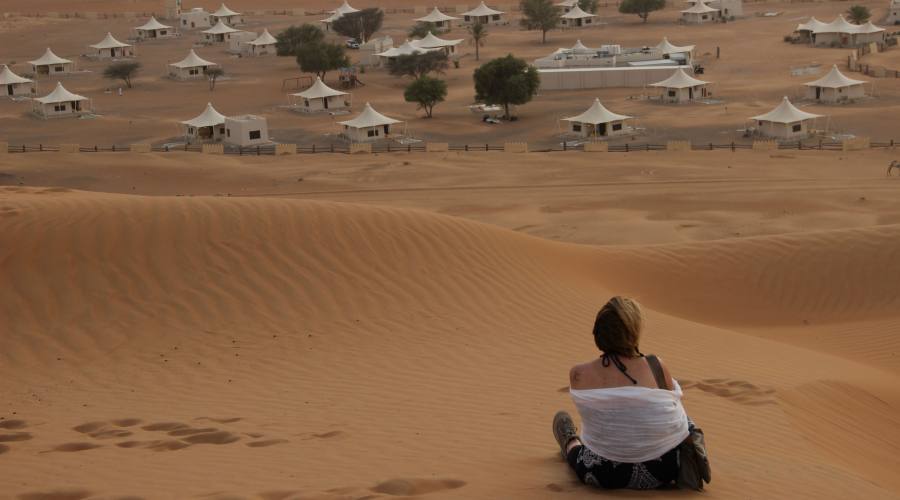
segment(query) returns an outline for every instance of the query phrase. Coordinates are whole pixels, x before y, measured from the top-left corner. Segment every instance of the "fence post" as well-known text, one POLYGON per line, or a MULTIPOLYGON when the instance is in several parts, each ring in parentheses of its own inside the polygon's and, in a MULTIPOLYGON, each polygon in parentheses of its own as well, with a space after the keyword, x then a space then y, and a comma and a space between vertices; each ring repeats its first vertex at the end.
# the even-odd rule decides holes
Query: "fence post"
POLYGON ((390 142, 388 142, 387 147, 387 152, 390 153, 391 151, 391 146, 390 142))
POLYGON ((567 149, 567 145, 566 141, 563 141, 562 145, 563 147, 563 151, 566 151, 567 149))
POLYGON ((113 144, 112 147, 112 152, 115 152, 116 151, 115 146, 115 144, 113 144))
POLYGON ((467 153, 469 151, 469 147, 468 144, 465 144, 464 149, 467 153))
POLYGON ((648 143, 646 144, 645 145, 645 149, 646 151, 650 151, 650 144, 648 143))
POLYGON ((316 146, 314 143, 312 146, 312 153, 316 153, 316 146))
POLYGON ((798 150, 802 150, 802 140, 798 140, 798 150))
POLYGON ((94 151, 96 152, 98 151, 98 147, 96 144, 94 147, 94 151))
POLYGON ((733 141, 731 144, 731 148, 732 152, 735 152, 735 144, 733 141))
POLYGON ((332 142, 331 147, 331 152, 334 153, 334 145, 332 142))
POLYGON ((485 150, 486 152, 489 151, 489 145, 487 144, 485 144, 485 150))
POLYGON ((411 144, 408 144, 408 153, 411 153, 411 144))
POLYGON ((823 140, 819 139, 819 150, 822 150, 822 141, 823 140))
POLYGON ((629 152, 629 143, 625 143, 625 151, 626 153, 629 152))
MULTIPOLYGON (((41 144, 39 144, 39 151, 43 152, 43 145, 41 144)), ((24 144, 23 146, 23 153, 24 151, 24 144)))

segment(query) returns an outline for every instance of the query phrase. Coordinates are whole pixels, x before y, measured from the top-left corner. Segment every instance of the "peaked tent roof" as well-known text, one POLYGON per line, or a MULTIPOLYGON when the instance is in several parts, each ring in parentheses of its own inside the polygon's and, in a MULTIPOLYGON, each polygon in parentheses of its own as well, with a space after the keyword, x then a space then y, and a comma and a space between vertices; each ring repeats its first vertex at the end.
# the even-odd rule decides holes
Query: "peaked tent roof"
POLYGON ((697 79, 692 76, 687 74, 682 68, 679 68, 668 78, 662 81, 650 84, 651 87, 672 88, 679 89, 708 84, 709 82, 697 79))
POLYGON ((778 123, 791 123, 816 118, 823 116, 806 112, 798 109, 790 101, 786 95, 780 104, 770 112, 750 118, 759 121, 768 121, 778 123))
POLYGON ((132 45, 121 42, 115 38, 108 32, 105 38, 100 42, 96 44, 89 46, 98 50, 105 49, 127 47, 129 47, 132 45))
POLYGON ((203 59, 197 55, 194 49, 190 49, 189 53, 183 60, 170 64, 170 66, 174 66, 179 68, 183 68, 205 66, 217 66, 217 64, 203 59))
POLYGON ((29 83, 33 81, 15 74, 7 65, 2 65, 2 69, 0 69, 0 85, 8 85, 12 84, 29 83))
POLYGON ((429 31, 428 34, 422 39, 415 41, 415 46, 424 49, 439 48, 443 47, 456 46, 464 40, 462 39, 446 40, 438 37, 429 31))
POLYGON ((400 123, 400 120, 396 120, 388 117, 374 110, 368 102, 367 102, 364 107, 363 111, 353 119, 346 121, 342 121, 337 123, 353 128, 363 128, 400 123))
POLYGON ((301 92, 292 94, 290 95, 301 97, 308 99, 324 98, 326 97, 347 95, 347 93, 330 88, 317 76, 315 81, 311 87, 301 92))
POLYGON ((874 25, 870 20, 864 24, 859 26, 857 32, 865 34, 869 33, 873 33, 882 32, 886 29, 874 25))
POLYGON ((815 31, 828 24, 820 21, 814 17, 810 17, 810 19, 805 23, 798 24, 798 25, 795 31, 815 31))
POLYGON ((567 7, 571 8, 579 4, 579 0, 563 0, 553 5, 560 7, 567 7))
POLYGON ((403 55, 410 55, 414 54, 434 51, 440 49, 434 48, 426 48, 418 46, 418 41, 410 41, 408 40, 398 47, 393 47, 381 53, 375 54, 375 55, 383 57, 395 57, 403 55))
POLYGON ((701 14, 705 13, 716 12, 720 10, 711 7, 701 0, 699 1, 689 8, 681 11, 681 13, 701 14))
POLYGON ((327 23, 331 23, 342 17, 343 14, 336 12, 334 12, 328 17, 324 19, 320 20, 320 22, 327 23))
POLYGON ((240 15, 242 14, 234 11, 228 8, 223 2, 220 7, 215 12, 211 13, 212 16, 217 17, 226 17, 240 15))
POLYGON ((213 126, 223 124, 225 121, 226 117, 215 110, 211 103, 208 103, 206 108, 203 113, 190 120, 180 122, 187 125, 199 128, 213 126))
POLYGON ((483 0, 476 8, 461 14, 465 16, 478 17, 489 16, 494 15, 503 14, 504 12, 493 9, 487 6, 483 0))
POLYGON ((269 33, 268 29, 264 29, 263 33, 261 34, 255 39, 249 42, 250 45, 258 45, 256 46, 265 45, 277 44, 277 39, 269 33))
POLYGON ((72 93, 65 89, 59 81, 57 85, 51 93, 43 97, 37 98, 35 100, 43 104, 51 104, 65 102, 80 101, 87 100, 87 97, 72 93))
POLYGON ((242 31, 231 27, 226 24, 220 19, 216 25, 201 32, 208 34, 225 34, 237 32, 242 31))
POLYGON ((595 98, 594 102, 590 108, 584 112, 576 116, 561 119, 565 121, 596 124, 629 119, 634 117, 622 115, 611 112, 601 104, 599 98, 595 98))
POLYGON ((585 18, 596 17, 596 14, 588 13, 583 10, 576 4, 573 8, 559 17, 569 19, 581 19, 585 18))
POLYGON ((676 46, 670 43, 666 36, 664 37, 660 43, 655 47, 658 49, 664 54, 682 53, 691 52, 695 47, 694 45, 680 46, 676 46))
POLYGON ((47 48, 44 54, 39 58, 35 60, 28 62, 34 66, 39 66, 55 64, 64 64, 73 62, 67 59, 62 58, 58 56, 49 48, 47 48))
POLYGON ((816 33, 854 33, 858 31, 859 27, 860 26, 849 23, 841 14, 836 19, 830 23, 824 24, 814 31, 816 33))
POLYGON ((450 21, 459 19, 458 17, 450 16, 441 12, 437 7, 434 7, 432 11, 427 15, 423 17, 415 19, 415 21, 420 22, 437 22, 450 21))
POLYGON ((849 78, 842 74, 838 69, 836 65, 833 65, 832 69, 823 77, 812 82, 805 83, 804 85, 812 87, 835 88, 841 88, 856 85, 860 85, 866 83, 865 81, 857 80, 849 78))
POLYGON ((348 0, 344 0, 344 1, 338 8, 333 11, 336 14, 342 15, 350 13, 359 12, 360 10, 353 7, 349 5, 348 0))
POLYGON ((151 17, 144 25, 134 28, 137 30, 142 30, 146 31, 162 29, 168 29, 172 26, 165 25, 159 22, 155 17, 151 16, 151 17))
POLYGON ((593 49, 586 46, 582 43, 580 39, 578 39, 571 49, 567 49, 573 53, 579 54, 593 53, 597 52, 597 49, 593 49))

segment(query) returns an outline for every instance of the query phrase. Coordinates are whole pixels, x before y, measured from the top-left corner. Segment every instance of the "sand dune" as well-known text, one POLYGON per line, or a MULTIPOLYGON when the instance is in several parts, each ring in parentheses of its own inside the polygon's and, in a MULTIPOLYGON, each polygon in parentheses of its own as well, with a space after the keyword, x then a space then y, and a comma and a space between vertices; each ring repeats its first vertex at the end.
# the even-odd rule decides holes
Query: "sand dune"
MULTIPOLYGON (((571 406, 565 391, 567 366, 594 355, 588 327, 597 306, 613 293, 634 293, 649 309, 645 351, 662 353, 686 387, 687 408, 707 430, 717 474, 706 498, 898 498, 900 487, 895 477, 900 393, 896 372, 885 371, 885 359, 838 355, 812 345, 812 340, 783 341, 760 334, 764 327, 795 329, 803 320, 842 327, 865 320, 897 324, 897 252, 900 227, 890 226, 698 243, 634 247, 593 247, 552 242, 466 220, 414 210, 286 199, 203 197, 144 197, 80 192, 56 188, 0 187, 0 324, 4 325, 0 355, 0 475, 10 498, 177 498, 350 499, 419 496, 426 498, 572 498, 590 495, 557 458, 548 425, 554 410, 571 406)), ((865 336, 870 345, 892 345, 890 330, 865 336)), ((684 496, 665 491, 652 497, 684 496)))

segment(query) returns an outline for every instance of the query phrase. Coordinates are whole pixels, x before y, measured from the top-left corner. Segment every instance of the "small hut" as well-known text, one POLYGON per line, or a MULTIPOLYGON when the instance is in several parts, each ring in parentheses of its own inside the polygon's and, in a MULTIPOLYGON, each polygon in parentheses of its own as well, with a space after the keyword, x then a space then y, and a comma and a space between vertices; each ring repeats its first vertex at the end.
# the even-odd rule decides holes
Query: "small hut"
POLYGON ((756 123, 758 133, 764 136, 783 140, 803 138, 807 137, 812 129, 809 123, 823 116, 802 111, 795 107, 785 95, 782 102, 775 109, 762 115, 751 117, 756 123))
POLYGON ((51 118, 77 117, 90 112, 91 107, 89 99, 83 96, 72 93, 67 90, 58 82, 56 88, 49 94, 43 97, 39 97, 32 100, 32 109, 34 114, 44 119, 51 118))
POLYGON ((444 51, 449 56, 456 53, 456 48, 464 39, 459 39, 447 40, 440 38, 429 32, 424 38, 415 41, 414 43, 418 48, 429 50, 439 49, 444 51))
POLYGON ((89 46, 97 51, 92 56, 100 59, 117 58, 127 58, 134 57, 134 46, 121 42, 113 37, 111 33, 107 33, 106 37, 98 43, 89 46))
POLYGON ((350 106, 350 101, 344 98, 348 93, 333 89, 324 84, 321 79, 317 76, 315 81, 311 87, 299 93, 289 94, 293 109, 308 113, 342 110, 347 110, 350 106))
POLYGON ((493 9, 489 7, 482 1, 475 9, 462 13, 464 24, 502 24, 506 21, 502 18, 504 12, 493 9))
POLYGON ((226 133, 225 123, 226 117, 215 110, 211 103, 208 103, 206 109, 199 115, 193 119, 180 122, 183 125, 185 138, 188 144, 199 142, 216 142, 220 141, 225 137, 226 133))
POLYGON ((864 81, 852 79, 847 77, 839 71, 836 65, 833 65, 831 71, 821 78, 804 84, 807 88, 806 97, 819 102, 828 103, 834 103, 851 101, 865 96, 864 81))
POLYGON ((269 33, 268 29, 264 29, 263 33, 251 41, 242 43, 242 52, 250 56, 271 55, 276 54, 276 49, 277 39, 269 33))
POLYGON ((626 127, 626 121, 634 117, 614 113, 605 108, 597 97, 589 109, 579 115, 562 119, 562 121, 568 122, 569 126, 566 133, 578 136, 583 138, 602 137, 610 137, 629 133, 631 127, 626 127))
POLYGON ((231 26, 243 25, 245 22, 243 15, 230 9, 223 3, 222 3, 220 7, 214 12, 210 14, 210 24, 221 22, 231 26))
POLYGON ((450 29, 452 21, 459 20, 459 18, 445 14, 436 7, 434 7, 432 11, 427 15, 413 20, 420 23, 430 23, 440 31, 445 31, 450 29))
POLYGON ((207 28, 211 26, 210 20, 211 16, 209 12, 205 11, 202 7, 195 7, 188 11, 181 13, 180 18, 182 29, 188 29, 207 28))
POLYGON ((364 106, 363 111, 357 116, 351 120, 338 122, 343 128, 342 135, 352 142, 373 142, 383 139, 388 139, 392 137, 394 125, 404 122, 387 117, 374 110, 368 102, 364 106))
POLYGON ((167 38, 176 36, 175 30, 170 26, 160 23, 155 17, 151 17, 145 24, 134 28, 138 38, 142 40, 152 39, 167 38))
POLYGON ((687 74, 682 68, 679 68, 668 78, 662 81, 651 84, 649 86, 663 89, 661 100, 667 103, 683 103, 690 102, 708 97, 708 91, 707 86, 709 82, 704 81, 687 74))
POLYGON ((204 42, 212 44, 213 43, 225 43, 229 41, 234 34, 241 33, 242 31, 227 25, 222 21, 218 21, 217 24, 210 28, 202 31, 204 42))
POLYGON ((225 130, 224 142, 242 147, 251 147, 269 143, 267 120, 265 117, 250 114, 230 117, 226 117, 224 122, 225 130))
POLYGON ((720 10, 711 7, 703 1, 698 1, 689 8, 681 11, 681 20, 686 23, 691 24, 701 24, 717 20, 720 16, 720 10))
POLYGON ((182 60, 168 65, 168 70, 169 77, 180 80, 201 79, 206 77, 206 71, 213 67, 220 67, 217 63, 210 62, 198 56, 194 50, 190 49, 189 54, 182 60))
POLYGON ((35 85, 33 80, 19 76, 9 69, 5 64, 0 69, 0 95, 11 98, 19 96, 32 96, 36 91, 35 85))
POLYGON ((44 54, 38 59, 28 62, 32 66, 32 70, 35 76, 46 75, 57 75, 71 73, 76 69, 73 61, 59 57, 48 47, 44 54))
POLYGON ((563 28, 576 28, 592 26, 595 15, 584 11, 577 4, 567 12, 560 16, 560 21, 563 28))

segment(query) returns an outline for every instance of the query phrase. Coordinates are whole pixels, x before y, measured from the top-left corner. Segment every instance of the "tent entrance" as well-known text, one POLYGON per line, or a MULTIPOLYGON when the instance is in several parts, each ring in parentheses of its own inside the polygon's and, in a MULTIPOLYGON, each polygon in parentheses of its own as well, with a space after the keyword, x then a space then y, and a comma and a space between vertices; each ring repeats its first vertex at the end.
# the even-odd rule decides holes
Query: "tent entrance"
POLYGON ((606 136, 607 134, 607 123, 601 123, 596 125, 598 133, 597 135, 602 136, 606 136))
POLYGON ((7 85, 7 95, 11 96, 14 95, 14 91, 13 86, 14 85, 11 84, 7 85))
POLYGON ((816 87, 815 90, 815 97, 817 100, 821 98, 821 87, 816 87))
POLYGON ((330 98, 326 97, 323 99, 324 109, 329 109, 329 99, 330 98))
POLYGON ((198 137, 202 140, 209 140, 213 138, 213 129, 212 125, 207 127, 198 127, 198 137))

